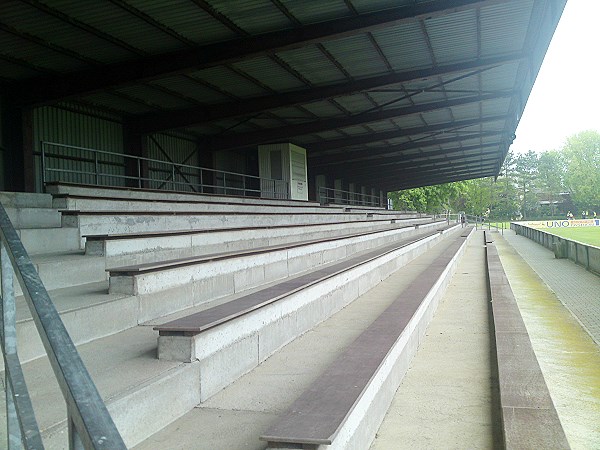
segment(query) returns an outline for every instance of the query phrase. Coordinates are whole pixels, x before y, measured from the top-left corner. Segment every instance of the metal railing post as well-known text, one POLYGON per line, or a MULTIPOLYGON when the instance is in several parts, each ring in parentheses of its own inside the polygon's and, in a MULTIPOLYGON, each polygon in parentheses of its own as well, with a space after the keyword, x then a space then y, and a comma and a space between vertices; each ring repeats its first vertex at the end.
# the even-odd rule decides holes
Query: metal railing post
POLYGON ((98 153, 94 153, 95 174, 95 184, 98 185, 99 185, 99 170, 98 157, 98 153))
POLYGON ((2 296, 1 307, 2 318, 0 322, 1 342, 5 368, 5 392, 7 427, 7 446, 9 450, 25 448, 43 448, 38 426, 35 417, 17 352, 16 321, 16 308, 14 292, 14 274, 11 262, 4 242, 0 242, 0 259, 2 296))
POLYGON ((138 183, 138 188, 140 188, 142 187, 142 183, 141 166, 141 160, 138 158, 136 158, 137 162, 138 183))
POLYGON ((46 176, 46 159, 44 143, 42 142, 40 143, 41 153, 41 165, 42 185, 42 190, 44 190, 45 192, 46 176))
POLYGON ((172 190, 175 191, 175 165, 176 164, 172 163, 172 190))
MULTIPOLYGON (((125 445, 73 343, 60 317, 3 206, 0 203, 0 236, 2 247, 0 255, 3 312, 2 327, 2 340, 5 372, 8 376, 7 391, 14 393, 12 400, 18 419, 21 439, 25 448, 43 448, 42 442, 16 349, 16 336, 15 313, 12 268, 22 288, 23 296, 28 306, 57 381, 67 405, 67 410, 77 427, 79 436, 87 449, 126 449, 125 445)), ((9 436, 17 436, 14 427, 10 427, 9 436)), ((11 399, 7 399, 7 405, 11 403, 11 399)))
POLYGON ((68 434, 69 450, 85 450, 83 443, 80 436, 77 431, 71 415, 68 411, 68 434))
MULTIPOLYGON (((13 270, 4 244, 2 241, 0 250, 1 268, 2 304, 2 346, 4 351, 7 355, 16 353, 16 310, 13 283, 13 270)), ((11 387, 10 374, 10 370, 5 370, 5 391, 7 430, 7 448, 11 450, 14 449, 21 449, 21 432, 11 387)))

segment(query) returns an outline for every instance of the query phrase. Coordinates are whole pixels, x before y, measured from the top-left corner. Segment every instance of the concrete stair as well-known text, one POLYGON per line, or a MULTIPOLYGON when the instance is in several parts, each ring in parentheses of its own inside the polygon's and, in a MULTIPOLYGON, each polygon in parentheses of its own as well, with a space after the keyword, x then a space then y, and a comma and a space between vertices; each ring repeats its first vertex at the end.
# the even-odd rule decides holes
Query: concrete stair
MULTIPOLYGON (((211 336, 222 336, 213 350, 188 362, 157 358, 157 333, 152 326, 222 305, 266 288, 367 253, 405 236, 431 231, 443 224, 410 215, 382 212, 379 217, 367 217, 367 213, 349 213, 339 209, 316 210, 316 204, 302 205, 316 212, 297 214, 247 212, 248 199, 236 198, 228 208, 207 209, 201 224, 166 211, 142 211, 143 215, 98 213, 79 216, 63 215, 63 227, 19 229, 20 234, 70 334, 78 348, 128 446, 140 445, 144 448, 170 448, 160 443, 174 425, 198 413, 207 414, 213 424, 219 409, 239 421, 230 422, 232 429, 249 425, 255 441, 264 430, 248 423, 248 417, 260 416, 255 425, 267 425, 274 420, 273 411, 281 411, 293 397, 343 345, 376 311, 365 313, 376 300, 368 292, 393 273, 402 279, 419 270, 418 257, 432 258, 444 251, 445 235, 438 234, 421 243, 373 261, 352 272, 337 274, 285 303, 278 304, 244 320, 264 324, 250 336, 231 334, 232 327, 224 327, 211 336), (173 272, 169 277, 176 285, 153 281, 157 290, 148 295, 136 290, 109 289, 105 268, 121 258, 144 263, 144 255, 153 255, 155 263, 167 256, 208 255, 220 248, 222 252, 251 252, 224 263, 209 260, 202 290, 188 280, 182 284, 183 273, 173 272), (264 387, 248 390, 248 396, 267 396, 258 403, 280 400, 268 413, 246 416, 243 411, 230 411, 220 396, 237 389, 250 376, 264 387), (270 395, 265 393, 272 361, 289 361, 290 367, 300 367, 303 361, 310 370, 292 375, 300 381, 289 393, 278 379, 270 395), (313 366, 296 342, 313 333, 312 328, 328 336, 328 343, 322 346, 327 358, 313 366), (90 231, 127 234, 97 252, 81 252, 83 236, 90 231), (229 293, 221 289, 228 274, 247 281, 229 293), (334 318, 355 305, 360 305, 349 315, 357 322, 345 322, 341 331, 334 318), (175 242, 179 238, 164 231, 181 229, 191 233, 185 246, 175 242), (261 353, 255 357, 249 349, 257 339, 262 342, 261 353), (151 230, 158 234, 152 237, 136 234, 151 230), (287 317, 273 320, 288 307, 287 317), (371 234, 359 236, 355 233, 369 230, 371 234), (259 266, 263 277, 255 276, 259 266), (245 229, 250 222, 255 229, 245 229)), ((67 427, 64 406, 27 307, 22 298, 17 300, 17 332, 21 357, 47 448, 66 448, 67 427)), ((197 438, 207 445, 201 448, 241 448, 235 443, 239 436, 220 436, 221 442, 211 441, 220 425, 213 425, 213 431, 204 429, 197 438)), ((124 202, 121 206, 133 205, 128 189, 109 192, 120 200, 106 200, 108 212, 110 201, 124 202)), ((152 203, 160 203, 164 193, 134 192, 152 203)), ((269 201, 278 211, 290 211, 298 205, 269 201)), ((195 195, 181 194, 181 201, 198 201, 195 195)), ((25 199, 12 200, 17 210, 25 205, 25 199)), ((47 208, 49 196, 44 194, 39 208, 47 208)), ((78 188, 77 195, 90 195, 89 188, 78 188)), ((69 194, 63 187, 56 187, 56 193, 69 194)))
MULTIPOLYGON (((211 395, 218 399, 222 386, 227 398, 228 387, 219 385, 210 396, 206 396, 207 383, 216 383, 208 378, 222 377, 223 364, 230 365, 234 360, 229 352, 223 352, 224 361, 219 364, 214 359, 187 363, 157 359, 156 332, 152 331, 151 325, 180 316, 185 312, 173 314, 139 325, 127 322, 129 317, 133 316, 138 306, 135 297, 109 295, 104 293, 104 283, 54 291, 53 296, 70 332, 75 340, 90 341, 77 346, 128 446, 136 445, 149 438, 146 448, 157 448, 152 436, 161 429, 170 430, 170 424, 197 412, 198 406, 205 412, 211 412, 211 395), (122 320, 123 330, 103 337, 94 336, 94 332, 108 320, 99 317, 101 307, 116 321, 122 320), (85 298, 86 305, 78 303, 85 298), (130 304, 130 309, 122 308, 130 304)), ((67 428, 62 400, 51 374, 46 358, 37 358, 24 365, 35 408, 39 407, 38 420, 43 430, 45 442, 48 448, 64 448, 67 428)), ((345 322, 341 339, 334 334, 340 331, 339 325, 328 331, 328 325, 317 326, 321 333, 325 332, 333 350, 323 349, 328 358, 314 357, 320 364, 308 364, 311 370, 300 376, 301 383, 288 392, 279 380, 270 395, 261 402, 278 399, 282 401, 277 408, 281 409, 306 382, 316 376, 319 368, 339 351, 352 333, 359 331, 383 304, 376 307, 371 303, 377 294, 369 296, 369 289, 365 288, 366 300, 360 296, 349 305, 361 300, 362 305, 351 314, 353 322, 345 322), (369 309, 369 314, 362 316, 369 309)), ((287 346, 273 354, 272 358, 289 360, 293 367, 298 367, 299 362, 305 362, 308 356, 293 350, 294 340, 291 353, 286 353, 287 346)), ((263 362, 241 378, 258 377, 264 384, 269 378, 264 376, 263 362)), ((401 269, 396 275, 407 280, 419 270, 419 261, 413 263, 408 270, 401 269)), ((27 346, 22 346, 33 330, 23 328, 20 334, 20 351, 26 360, 27 346)), ((196 307, 184 313, 197 311, 235 299, 235 295, 196 307)), ((423 257, 432 258, 444 251, 444 240, 425 253, 423 257)), ((201 448, 238 448, 223 440, 219 446, 201 448)), ((246 395, 262 395, 260 391, 248 391, 246 395)), ((20 324, 26 312, 19 308, 20 324)), ((256 429, 255 440, 264 429, 256 429)), ((231 389, 240 389, 235 381, 231 389)), ((271 358, 264 358, 268 364, 271 358)))
POLYGON ((19 230, 24 229, 56 228, 61 226, 61 216, 59 212, 52 207, 52 197, 48 194, 17 193, 13 192, 0 192, 0 202, 4 207, 14 227, 19 230))

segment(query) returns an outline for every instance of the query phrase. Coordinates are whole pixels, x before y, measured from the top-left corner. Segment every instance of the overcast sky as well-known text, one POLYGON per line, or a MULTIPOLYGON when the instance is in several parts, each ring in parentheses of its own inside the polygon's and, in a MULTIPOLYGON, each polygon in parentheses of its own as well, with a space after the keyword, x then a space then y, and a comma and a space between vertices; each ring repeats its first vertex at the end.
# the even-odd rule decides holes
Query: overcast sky
POLYGON ((600 0, 568 0, 568 1, 551 43, 516 132, 516 138, 510 148, 515 152, 559 150, 568 136, 589 129, 600 131, 600 0))

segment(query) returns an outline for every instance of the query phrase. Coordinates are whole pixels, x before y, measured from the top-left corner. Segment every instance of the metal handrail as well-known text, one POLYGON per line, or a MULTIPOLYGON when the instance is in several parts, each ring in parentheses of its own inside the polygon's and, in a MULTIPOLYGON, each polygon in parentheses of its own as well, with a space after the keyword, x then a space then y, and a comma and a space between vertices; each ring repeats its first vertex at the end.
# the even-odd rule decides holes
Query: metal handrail
POLYGON ((42 185, 46 185, 48 173, 65 173, 90 176, 94 178, 96 185, 101 185, 99 180, 108 178, 128 180, 135 180, 140 189, 144 181, 160 183, 164 186, 170 186, 174 191, 176 186, 187 186, 193 189, 198 187, 200 193, 207 189, 221 189, 238 193, 244 196, 248 194, 270 195, 274 198, 288 199, 290 195, 289 190, 289 185, 286 181, 227 171, 208 168, 186 164, 131 155, 51 142, 41 141, 41 159, 42 185), (61 155, 56 153, 48 153, 46 147, 52 147, 84 151, 92 153, 93 157, 86 160, 82 157, 79 162, 94 164, 94 170, 90 171, 48 167, 48 160, 53 158, 58 159, 66 159, 73 160, 72 156, 61 155), (132 160, 137 168, 137 176, 100 172, 100 164, 114 164, 114 161, 104 161, 99 159, 99 155, 103 155, 132 160), (153 163, 169 167, 165 169, 151 167, 147 171, 165 173, 171 175, 166 179, 146 177, 142 176, 142 164, 153 163), (206 183, 203 179, 206 171, 217 178, 222 177, 223 185, 206 183), (234 185, 227 185, 227 178, 241 180, 242 187, 234 185), (193 183, 186 179, 184 175, 200 177, 200 183, 193 183), (254 180, 258 188, 254 189, 248 186, 248 180, 254 180), (187 181, 176 181, 177 173, 187 181), (182 172, 187 169, 198 173, 182 172))
POLYGON ((3 206, 0 203, 0 226, 2 281, 2 348, 5 364, 7 421, 9 449, 25 447, 40 449, 43 445, 17 354, 15 300, 13 285, 13 270, 19 283, 66 403, 69 428, 69 448, 74 449, 126 449, 125 445, 81 358, 24 247, 3 206))
POLYGON ((325 204, 330 204, 328 203, 336 204, 336 201, 341 200, 341 204, 357 206, 374 206, 383 207, 381 199, 379 196, 348 191, 321 186, 319 189, 319 195, 320 203, 325 204))

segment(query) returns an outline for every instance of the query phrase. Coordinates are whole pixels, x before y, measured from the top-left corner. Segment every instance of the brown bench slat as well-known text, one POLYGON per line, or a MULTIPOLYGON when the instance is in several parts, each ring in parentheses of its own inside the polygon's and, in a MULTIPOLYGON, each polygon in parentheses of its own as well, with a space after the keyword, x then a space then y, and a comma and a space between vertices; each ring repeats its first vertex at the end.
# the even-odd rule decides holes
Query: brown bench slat
POLYGON ((395 243, 371 251, 365 254, 356 256, 324 268, 316 270, 296 278, 281 282, 276 285, 247 295, 230 302, 154 327, 154 330, 158 330, 162 335, 182 334, 191 335, 198 334, 219 324, 240 316, 267 304, 271 303, 291 294, 296 291, 307 287, 333 275, 369 261, 390 252, 441 232, 437 230, 433 232, 424 233, 414 237, 401 240, 395 243))
MULTIPOLYGON (((305 224, 301 225, 293 224, 266 226, 253 226, 243 227, 221 228, 186 230, 182 230, 155 232, 122 233, 108 234, 97 234, 81 235, 88 240, 112 240, 129 239, 141 237, 161 237, 221 232, 261 230, 268 229, 282 229, 299 227, 306 228, 322 226, 379 222, 384 222, 387 220, 357 220, 353 221, 330 222, 322 224, 305 224)), ((411 218, 407 219, 389 219, 391 223, 398 223, 403 220, 415 220, 411 218)), ((424 222, 423 224, 435 222, 443 222, 441 221, 433 221, 429 222, 424 222)))
POLYGON ((229 252, 216 253, 200 256, 195 256, 170 260, 119 267, 107 269, 112 275, 131 275, 196 264, 243 256, 260 254, 278 250, 285 250, 300 247, 307 245, 329 242, 355 237, 364 236, 412 227, 412 226, 393 227, 372 231, 353 233, 327 238, 315 239, 286 244, 282 244, 252 249, 229 252))
POLYGON ((331 444, 337 433, 384 359, 406 327, 422 302, 450 261, 464 242, 464 236, 458 236, 443 255, 418 276, 398 297, 316 380, 290 407, 266 433, 260 439, 271 442, 299 444, 331 444))

